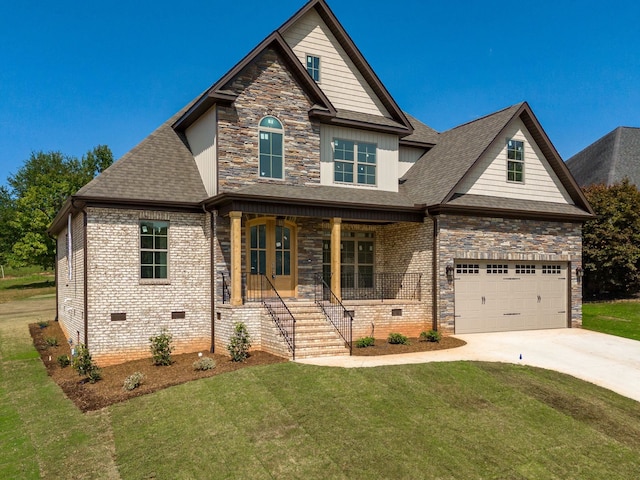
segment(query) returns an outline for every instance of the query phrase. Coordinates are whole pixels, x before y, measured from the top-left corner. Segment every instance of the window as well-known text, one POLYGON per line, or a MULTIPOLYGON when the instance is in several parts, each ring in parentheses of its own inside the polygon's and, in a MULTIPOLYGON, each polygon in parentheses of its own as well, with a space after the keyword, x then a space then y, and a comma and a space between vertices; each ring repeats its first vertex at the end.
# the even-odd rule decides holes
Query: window
POLYGON ((266 274, 266 256, 267 252, 266 239, 266 224, 261 224, 250 227, 250 274, 266 274))
MULTIPOLYGON (((343 288, 373 288, 374 282, 374 261, 375 257, 374 238, 373 232, 343 232, 340 248, 341 264, 341 284, 343 288)), ((328 284, 331 274, 331 265, 330 240, 326 238, 323 242, 323 277, 328 284)), ((329 236, 329 231, 324 233, 329 236)))
POLYGON ((508 265, 504 264, 488 264, 486 267, 486 273, 489 274, 508 274, 508 265))
POLYGON ((259 128, 259 177, 283 179, 283 128, 281 122, 273 116, 267 116, 260 121, 259 128))
POLYGON ((149 221, 145 220, 140 222, 140 238, 141 272, 140 277, 143 279, 168 279, 168 222, 160 221, 149 221))
POLYGON ((507 181, 514 182, 523 183, 524 165, 523 142, 511 139, 507 143, 507 181))
POLYGON ((306 55, 307 70, 309 74, 310 74, 314 81, 319 82, 320 80, 320 58, 316 56, 310 55, 306 55))
POLYGON ((356 183, 362 185, 376 185, 376 167, 377 145, 369 143, 358 143, 348 140, 334 139, 334 181, 342 183, 356 183))
POLYGON ((479 274, 479 264, 457 264, 456 267, 456 273, 459 274, 479 274))
POLYGON ((542 265, 542 274, 545 275, 560 275, 561 273, 561 266, 559 265, 542 265))
POLYGON ((534 274, 536 273, 536 269, 535 265, 520 265, 516 264, 515 268, 516 270, 516 274, 522 274, 526 275, 530 274, 534 274))

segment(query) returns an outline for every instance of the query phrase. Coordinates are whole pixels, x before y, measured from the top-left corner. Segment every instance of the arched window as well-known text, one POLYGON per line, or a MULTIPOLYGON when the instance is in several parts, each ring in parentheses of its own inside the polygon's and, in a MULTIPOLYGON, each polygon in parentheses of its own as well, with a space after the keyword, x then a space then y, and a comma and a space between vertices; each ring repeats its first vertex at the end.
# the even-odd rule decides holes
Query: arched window
POLYGON ((276 118, 272 116, 266 116, 259 123, 259 177, 283 179, 283 137, 284 131, 281 122, 276 118))

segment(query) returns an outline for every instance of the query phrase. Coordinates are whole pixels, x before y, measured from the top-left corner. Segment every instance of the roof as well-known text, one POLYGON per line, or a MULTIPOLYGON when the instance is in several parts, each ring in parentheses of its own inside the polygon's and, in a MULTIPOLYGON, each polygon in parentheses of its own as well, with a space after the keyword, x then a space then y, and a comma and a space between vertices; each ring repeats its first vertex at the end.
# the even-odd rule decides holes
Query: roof
POLYGON ((414 144, 417 145, 435 145, 439 140, 439 133, 413 116, 405 112, 405 114, 410 122, 414 129, 414 132, 410 135, 403 137, 400 141, 401 144, 410 145, 414 144))
POLYGON ((596 184, 603 184, 610 185, 621 182, 626 177, 632 183, 640 187, 640 128, 620 126, 587 147, 569 159, 566 164, 580 186, 585 186, 596 184))

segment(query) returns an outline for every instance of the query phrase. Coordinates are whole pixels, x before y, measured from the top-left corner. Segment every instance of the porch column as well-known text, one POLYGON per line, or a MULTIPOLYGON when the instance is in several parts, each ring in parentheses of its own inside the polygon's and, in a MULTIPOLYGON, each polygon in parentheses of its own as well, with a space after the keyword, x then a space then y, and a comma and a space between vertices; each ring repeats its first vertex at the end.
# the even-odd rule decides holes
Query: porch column
POLYGON ((331 289, 338 299, 341 301, 341 253, 340 249, 341 243, 341 218, 331 218, 331 274, 332 272, 331 281, 331 289))
POLYGON ((228 214, 231 220, 231 301, 231 305, 242 305, 242 276, 241 241, 242 237, 241 226, 242 212, 233 211, 228 214))

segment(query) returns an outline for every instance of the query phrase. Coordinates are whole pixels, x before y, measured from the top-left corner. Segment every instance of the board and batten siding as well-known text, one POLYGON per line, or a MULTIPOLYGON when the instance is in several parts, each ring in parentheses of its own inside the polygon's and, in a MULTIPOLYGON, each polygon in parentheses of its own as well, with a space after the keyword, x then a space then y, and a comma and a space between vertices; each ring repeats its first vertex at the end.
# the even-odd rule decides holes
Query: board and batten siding
POLYGON ((196 162, 199 172, 208 195, 213 196, 217 194, 217 180, 216 176, 217 172, 216 131, 216 124, 217 118, 215 105, 203 115, 193 124, 187 129, 185 133, 192 153, 196 162))
POLYGON ((416 163, 418 159, 422 157, 427 150, 423 148, 408 147, 404 146, 399 146, 399 161, 398 172, 399 178, 403 177, 412 166, 416 163))
POLYGON ((492 196, 557 203, 574 204, 566 190, 559 180, 523 123, 518 119, 509 126, 502 137, 497 138, 477 164, 471 169, 464 180, 455 193, 492 196), (507 181, 507 143, 508 139, 512 139, 524 142, 524 183, 512 182, 507 181))
POLYGON ((305 67, 307 54, 314 55, 320 58, 320 75, 319 86, 338 110, 342 109, 358 112, 389 117, 389 114, 357 68, 317 12, 311 10, 293 25, 287 29, 283 36, 285 40, 305 67))
POLYGON ((343 186, 351 188, 375 189, 394 192, 398 192, 398 151, 399 145, 397 136, 341 127, 332 126, 322 124, 321 129, 321 185, 343 186), (377 144, 376 173, 376 186, 339 183, 334 181, 333 144, 333 139, 339 139, 377 144))

